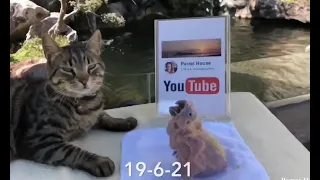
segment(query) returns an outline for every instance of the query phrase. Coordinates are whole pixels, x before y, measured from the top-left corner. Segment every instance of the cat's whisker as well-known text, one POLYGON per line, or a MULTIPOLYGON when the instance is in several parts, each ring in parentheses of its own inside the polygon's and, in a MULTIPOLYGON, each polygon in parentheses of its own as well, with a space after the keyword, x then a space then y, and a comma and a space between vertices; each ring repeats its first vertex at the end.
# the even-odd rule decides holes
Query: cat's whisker
POLYGON ((115 75, 107 71, 105 71, 105 75, 106 74, 113 76, 115 75))
MULTIPOLYGON (((55 97, 55 101, 54 99, 53 103, 59 100, 60 102, 59 103, 61 102, 61 99, 62 95, 61 94, 57 94, 55 97)), ((60 105, 61 105, 61 104, 58 104, 60 105)))
POLYGON ((112 90, 112 89, 105 84, 103 84, 102 87, 107 89, 112 90))
POLYGON ((115 93, 112 89, 106 86, 101 86, 101 89, 106 91, 107 92, 112 93, 112 94, 117 96, 120 97, 119 95, 115 93))
POLYGON ((55 92, 52 92, 48 94, 48 97, 50 98, 46 99, 46 103, 50 101, 51 101, 51 106, 56 100, 56 96, 60 95, 55 92))
POLYGON ((63 104, 64 102, 64 101, 66 98, 65 94, 64 96, 63 94, 62 97, 60 99, 60 106, 62 102, 63 104))
POLYGON ((105 82, 104 81, 104 85, 107 86, 111 86, 113 84, 105 82))

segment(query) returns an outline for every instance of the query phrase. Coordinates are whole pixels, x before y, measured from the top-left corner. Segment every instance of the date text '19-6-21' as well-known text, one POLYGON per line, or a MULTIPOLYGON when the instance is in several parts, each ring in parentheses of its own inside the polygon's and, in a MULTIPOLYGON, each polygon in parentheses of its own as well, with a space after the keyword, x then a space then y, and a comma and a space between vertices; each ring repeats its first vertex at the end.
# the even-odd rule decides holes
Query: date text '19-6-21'
MULTIPOLYGON (((172 177, 181 177, 181 174, 179 174, 180 170, 182 167, 181 163, 179 162, 173 162, 171 166, 176 168, 172 170, 168 169, 165 169, 161 167, 161 162, 158 162, 155 167, 151 167, 150 169, 147 169, 147 167, 146 163, 142 162, 139 162, 135 164, 135 169, 132 169, 132 164, 133 163, 129 162, 124 166, 127 168, 128 168, 128 176, 131 177, 132 177, 132 171, 135 170, 139 172, 138 176, 140 177, 142 176, 146 173, 150 173, 156 177, 162 177, 166 174, 168 174, 172 177)), ((190 162, 188 162, 184 164, 183 167, 186 168, 187 174, 186 172, 187 177, 190 177, 190 162)))

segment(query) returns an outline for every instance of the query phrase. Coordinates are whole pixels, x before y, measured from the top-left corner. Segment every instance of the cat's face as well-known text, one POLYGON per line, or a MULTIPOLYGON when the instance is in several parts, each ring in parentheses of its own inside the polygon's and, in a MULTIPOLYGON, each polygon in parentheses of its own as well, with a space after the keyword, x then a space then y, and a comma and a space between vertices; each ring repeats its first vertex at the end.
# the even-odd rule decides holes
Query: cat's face
POLYGON ((47 64, 49 81, 52 86, 55 90, 61 94, 66 96, 80 98, 86 96, 91 96, 95 94, 101 87, 103 85, 104 79, 105 66, 103 62, 100 57, 102 40, 100 31, 96 31, 92 36, 87 42, 86 44, 82 44, 72 45, 60 48, 55 42, 55 41, 48 36, 43 36, 42 41, 44 52, 47 59, 47 64))

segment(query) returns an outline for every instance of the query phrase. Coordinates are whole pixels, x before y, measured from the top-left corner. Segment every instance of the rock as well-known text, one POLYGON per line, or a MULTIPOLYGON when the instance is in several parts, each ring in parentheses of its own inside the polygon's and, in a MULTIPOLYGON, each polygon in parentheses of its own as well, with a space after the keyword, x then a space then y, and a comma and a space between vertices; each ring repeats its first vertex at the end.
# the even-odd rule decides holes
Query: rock
POLYGON ((166 8, 162 3, 163 2, 157 1, 155 1, 154 5, 146 9, 146 14, 149 18, 150 16, 153 17, 158 17, 155 19, 164 18, 169 18, 168 14, 168 10, 166 8))
POLYGON ((252 18, 251 10, 250 6, 245 6, 245 7, 241 9, 237 9, 235 13, 235 17, 240 18, 244 18, 242 19, 248 18, 252 18))
POLYGON ((97 30, 97 21, 96 21, 97 19, 96 14, 95 14, 88 12, 87 14, 86 12, 86 16, 88 23, 89 26, 92 34, 93 33, 97 30))
POLYGON ((125 20, 129 22, 132 21, 137 20, 141 20, 147 13, 147 9, 155 5, 155 0, 119 0, 121 1, 113 2, 112 2, 107 5, 107 9, 106 12, 109 13, 114 13, 118 15, 119 16, 123 16, 125 20))
POLYGON ((256 9, 255 16, 260 17, 262 17, 268 19, 290 19, 297 20, 304 23, 310 23, 310 5, 308 5, 300 3, 292 3, 280 2, 276 0, 258 0, 256 9))
POLYGON ((112 42, 114 42, 114 39, 110 39, 108 40, 102 40, 103 44, 103 45, 107 46, 111 45, 112 42))
POLYGON ((59 12, 60 8, 60 1, 58 0, 31 0, 31 1, 40 6, 50 11, 51 12, 59 12))
POLYGON ((220 9, 220 1, 218 0, 168 0, 164 0, 166 1, 161 1, 163 5, 168 8, 169 12, 170 15, 174 17, 191 17, 214 16, 219 15, 220 9))
POLYGON ((13 64, 10 65, 10 74, 11 78, 25 79, 25 80, 34 82, 39 80, 43 80, 47 79, 46 59, 44 58, 36 60, 28 60, 21 62, 20 62, 13 64))
POLYGON ((245 8, 243 7, 247 6, 248 2, 248 0, 225 0, 221 1, 221 2, 220 6, 226 6, 230 8, 245 8))
POLYGON ((254 17, 254 18, 277 19, 286 19, 290 20, 291 19, 299 21, 305 23, 310 23, 310 4, 303 3, 299 1, 292 3, 285 2, 278 0, 224 0, 220 3, 222 7, 226 7, 227 11, 229 11, 230 15, 240 18, 250 18, 254 17))
MULTIPOLYGON (((39 23, 37 23, 31 26, 28 33, 27 32, 26 40, 28 40, 32 39, 36 37, 41 37, 41 36, 44 32, 45 34, 48 33, 49 29, 56 23, 59 17, 59 13, 52 12, 54 13, 50 13, 50 16, 44 19, 39 23)), ((78 40, 78 36, 76 31, 74 30, 69 26, 64 23, 63 23, 62 27, 60 30, 60 35, 66 35, 69 42, 73 42, 78 40)))
POLYGON ((96 31, 97 27, 97 17, 99 17, 99 15, 95 12, 103 6, 104 7, 106 6, 107 0, 106 1, 102 0, 68 0, 70 7, 73 7, 75 11, 76 10, 80 11, 81 13, 80 17, 78 16, 80 24, 77 24, 75 25, 80 27, 80 30, 83 30, 83 28, 81 28, 81 26, 89 26, 88 27, 92 34, 93 33, 96 31), (87 22, 87 24, 85 25, 83 23, 83 22, 87 22))
POLYGON ((252 18, 252 11, 254 11, 256 7, 257 0, 223 0, 220 5, 220 6, 225 7, 225 9, 231 16, 239 18, 252 18))
POLYGON ((157 0, 115 0, 107 1, 109 0, 104 0, 104 2, 98 10, 94 13, 79 13, 79 16, 77 16, 73 26, 74 28, 82 31, 85 30, 92 30, 94 26, 92 22, 93 17, 96 18, 96 25, 98 29, 108 29, 112 31, 115 30, 119 31, 126 28, 125 26, 129 24, 133 24, 140 21, 147 16, 149 17, 153 15, 157 16, 153 19, 167 17, 167 9, 157 0), (90 18, 90 24, 88 22, 90 18))
POLYGON ((10 41, 20 38, 24 38, 24 37, 28 31, 28 30, 31 25, 36 23, 42 20, 50 15, 50 12, 44 8, 43 8, 28 0, 10 0, 10 41))

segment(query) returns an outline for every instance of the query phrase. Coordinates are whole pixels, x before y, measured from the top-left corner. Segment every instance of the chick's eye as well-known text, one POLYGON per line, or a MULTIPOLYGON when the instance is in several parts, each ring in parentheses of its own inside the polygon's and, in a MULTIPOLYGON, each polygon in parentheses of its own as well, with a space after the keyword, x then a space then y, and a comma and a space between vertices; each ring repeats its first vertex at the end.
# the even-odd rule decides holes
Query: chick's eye
POLYGON ((189 116, 192 116, 192 113, 189 113, 189 116))

